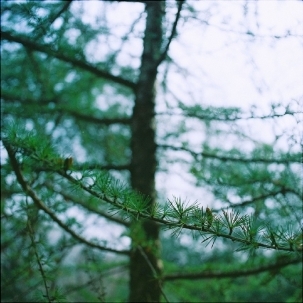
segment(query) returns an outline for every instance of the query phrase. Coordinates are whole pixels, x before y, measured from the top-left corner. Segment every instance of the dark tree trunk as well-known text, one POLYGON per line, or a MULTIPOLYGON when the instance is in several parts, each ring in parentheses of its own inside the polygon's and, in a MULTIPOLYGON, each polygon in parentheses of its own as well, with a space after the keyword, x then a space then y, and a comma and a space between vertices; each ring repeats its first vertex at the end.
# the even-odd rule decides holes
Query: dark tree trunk
MULTIPOLYGON (((165 11, 165 1, 152 1, 146 3, 146 11, 147 15, 144 42, 144 47, 141 60, 140 75, 138 81, 132 120, 132 144, 131 181, 133 189, 151 197, 151 202, 150 206, 155 203, 156 195, 155 188, 156 154, 155 129, 154 121, 155 117, 155 83, 163 36, 162 31, 162 22, 165 11)), ((133 222, 132 227, 132 252, 130 262, 130 302, 159 302, 161 291, 159 282, 155 277, 160 274, 161 269, 159 257, 159 231, 157 225, 152 222, 143 220, 133 222)))

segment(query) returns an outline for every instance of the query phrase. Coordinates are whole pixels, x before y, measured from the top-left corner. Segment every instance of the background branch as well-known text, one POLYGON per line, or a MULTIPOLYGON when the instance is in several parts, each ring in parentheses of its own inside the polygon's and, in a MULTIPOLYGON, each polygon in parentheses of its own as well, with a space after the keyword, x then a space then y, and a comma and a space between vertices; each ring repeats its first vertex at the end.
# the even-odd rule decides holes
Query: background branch
POLYGON ((256 268, 247 270, 238 271, 224 272, 206 272, 192 273, 172 274, 164 275, 163 278, 164 281, 169 281, 185 279, 190 280, 207 279, 211 279, 236 278, 245 276, 254 275, 262 273, 266 271, 270 271, 274 270, 275 271, 279 270, 284 267, 295 264, 301 263, 303 259, 294 259, 285 261, 256 268))
POLYGON ((45 44, 45 45, 37 43, 30 41, 27 37, 17 36, 9 32, 5 31, 1 31, 1 39, 22 44, 23 46, 32 50, 44 53, 61 60, 70 64, 76 67, 83 69, 92 73, 99 77, 109 80, 122 85, 129 88, 135 92, 136 87, 135 83, 131 81, 118 76, 113 75, 107 71, 102 70, 89 63, 82 59, 80 60, 64 54, 58 50, 54 50, 54 46, 45 44))
POLYGON ((268 163, 273 164, 271 163, 284 164, 297 163, 301 163, 301 159, 290 160, 278 159, 253 158, 248 158, 232 157, 215 154, 204 152, 195 152, 186 147, 169 145, 165 144, 159 144, 156 146, 162 149, 163 149, 179 151, 184 151, 190 153, 193 157, 197 159, 200 156, 207 158, 217 159, 223 161, 230 161, 244 163, 253 163, 257 162, 264 163, 268 163))

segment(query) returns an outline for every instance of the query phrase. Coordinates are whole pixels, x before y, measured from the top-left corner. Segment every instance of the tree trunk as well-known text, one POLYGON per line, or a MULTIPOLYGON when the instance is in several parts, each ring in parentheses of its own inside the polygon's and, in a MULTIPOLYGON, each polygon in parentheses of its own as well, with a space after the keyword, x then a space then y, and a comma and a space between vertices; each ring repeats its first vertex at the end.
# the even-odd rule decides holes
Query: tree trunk
MULTIPOLYGON (((131 145, 132 151, 131 174, 131 181, 133 189, 151 197, 150 207, 154 203, 156 198, 155 185, 156 157, 155 127, 154 123, 155 113, 155 83, 163 36, 162 31, 162 21, 165 10, 165 1, 153 1, 151 2, 146 2, 146 13, 147 13, 143 52, 141 60, 140 75, 138 80, 132 119, 132 140, 131 145)), ((160 283, 156 276, 160 274, 161 269, 159 255, 159 230, 156 224, 145 220, 133 221, 132 228, 132 253, 130 259, 130 302, 159 302, 161 292, 160 283)))

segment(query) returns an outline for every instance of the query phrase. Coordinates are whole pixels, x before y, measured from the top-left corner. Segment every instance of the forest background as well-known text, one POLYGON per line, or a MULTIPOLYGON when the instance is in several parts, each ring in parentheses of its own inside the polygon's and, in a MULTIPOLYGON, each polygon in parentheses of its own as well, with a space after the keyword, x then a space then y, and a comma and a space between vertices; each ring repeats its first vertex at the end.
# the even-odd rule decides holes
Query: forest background
POLYGON ((7 302, 126 302, 274 302, 302 302, 302 297, 302 163, 302 71, 303 4, 299 1, 282 2, 218 1, 43 1, 38 2, 4 1, 1 5, 1 143, 1 298, 7 302))

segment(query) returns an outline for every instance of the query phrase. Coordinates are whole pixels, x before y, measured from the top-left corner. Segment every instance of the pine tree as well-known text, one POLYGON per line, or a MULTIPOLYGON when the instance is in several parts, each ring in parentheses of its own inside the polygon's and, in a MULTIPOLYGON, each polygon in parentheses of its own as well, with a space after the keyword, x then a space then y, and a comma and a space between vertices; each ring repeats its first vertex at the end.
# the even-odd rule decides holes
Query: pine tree
POLYGON ((174 64, 169 51, 178 34, 178 25, 197 14, 192 5, 183 1, 136 1, 100 2, 98 18, 90 23, 84 21, 89 7, 86 3, 68 1, 59 3, 29 2, 4 2, 1 7, 2 21, 2 142, 4 147, 1 164, 2 260, 2 298, 6 301, 33 301, 60 302, 77 300, 89 302, 126 301, 137 302, 182 301, 231 301, 270 300, 257 288, 268 283, 271 298, 276 295, 273 290, 280 287, 284 290, 283 301, 298 301, 302 295, 300 282, 296 277, 302 272, 298 268, 302 255, 302 233, 300 229, 301 189, 299 139, 295 136, 288 136, 289 147, 286 151, 278 147, 279 136, 273 144, 252 141, 243 128, 243 122, 299 116, 292 103, 281 112, 282 105, 273 105, 268 115, 258 115, 253 110, 248 114, 239 108, 201 105, 188 105, 177 98, 177 109, 170 105, 162 123, 160 114, 156 113, 158 76, 163 78, 162 91, 169 91, 168 69, 174 64), (191 160, 175 157, 171 162, 185 163, 197 186, 212 194, 214 206, 177 197, 161 199, 154 182, 163 160, 170 161, 168 152, 185 153, 191 160), (106 14, 120 6, 131 7, 137 15, 122 30, 112 26, 106 14), (190 140, 183 137, 191 131, 185 121, 193 121, 207 133, 198 151, 191 147, 190 140), (242 141, 232 147, 219 143, 227 139, 242 141), (241 293, 240 277, 246 278, 248 291, 241 293), (181 245, 181 237, 193 236, 191 245, 181 245), (156 130, 155 124, 171 124, 173 129, 156 130), (208 289, 201 294, 200 280, 206 281, 202 289, 208 289), (173 120, 181 113, 183 121, 173 120), (184 261, 189 266, 181 271, 184 261), (143 43, 135 48, 138 39, 143 43), (255 276, 259 274, 263 275, 260 281, 255 276), (280 274, 285 280, 276 280, 280 274))

